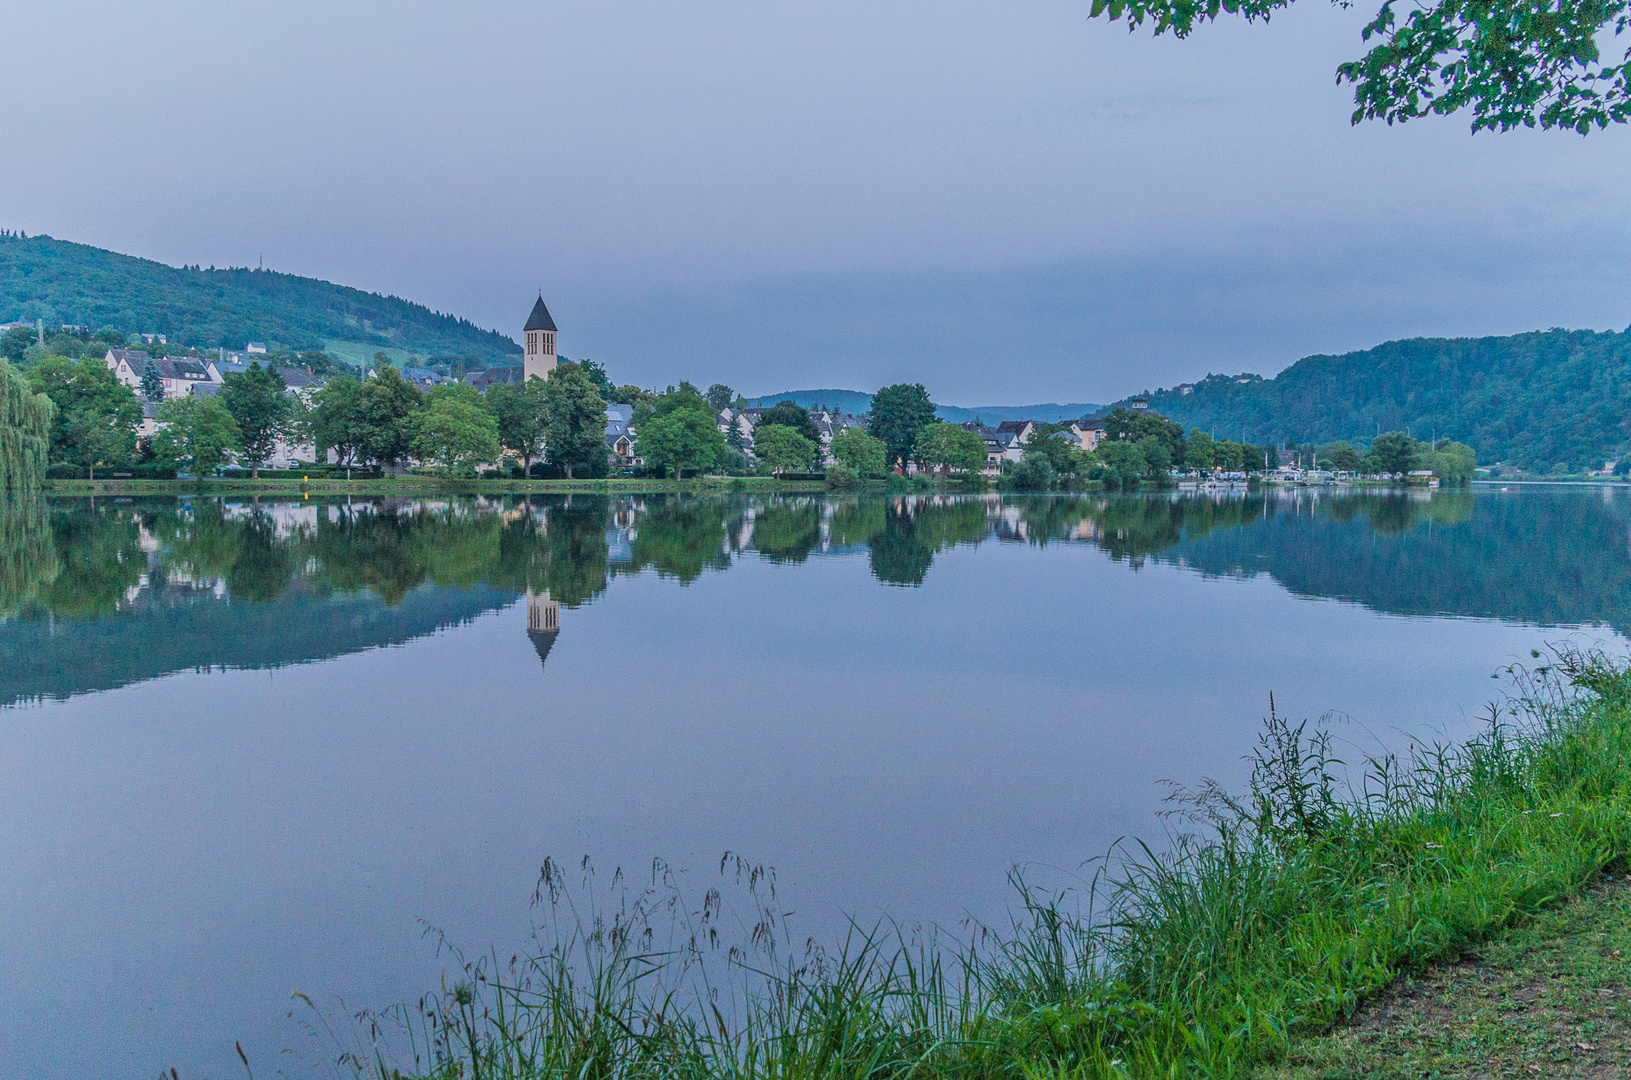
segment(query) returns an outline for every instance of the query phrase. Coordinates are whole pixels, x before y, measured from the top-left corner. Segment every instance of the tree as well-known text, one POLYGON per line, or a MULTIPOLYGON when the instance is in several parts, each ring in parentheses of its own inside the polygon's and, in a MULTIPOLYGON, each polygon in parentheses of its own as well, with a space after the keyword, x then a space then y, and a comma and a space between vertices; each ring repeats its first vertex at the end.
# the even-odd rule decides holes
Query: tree
POLYGON ((1066 433, 1067 429, 1061 425, 1041 424, 1037 428, 1029 442, 1025 445, 1024 458, 1039 457, 1047 462, 1050 481, 1053 476, 1072 476, 1082 471, 1086 464, 1083 452, 1066 433))
POLYGON ((135 429, 141 419, 141 409, 133 391, 119 382, 101 359, 90 357, 77 360, 53 355, 39 361, 27 372, 34 392, 45 394, 55 406, 51 438, 51 458, 84 463, 92 479, 97 463, 121 463, 129 459, 135 447, 135 429))
POLYGON ((1336 471, 1353 472, 1359 468, 1360 457, 1353 447, 1344 440, 1337 440, 1321 448, 1319 457, 1329 463, 1329 467, 1336 471))
POLYGON ((643 421, 637 429, 636 453, 651 466, 675 469, 676 478, 682 478, 685 470, 700 471, 715 466, 726 448, 725 441, 709 413, 689 408, 679 408, 643 421))
MULTIPOLYGON (((612 400, 615 388, 603 366, 590 359, 583 359, 575 362, 590 379, 604 400, 612 400)), ((560 360, 565 361, 564 357, 560 360)))
POLYGON ((283 379, 275 370, 261 368, 258 362, 252 362, 246 372, 227 374, 220 396, 238 427, 239 437, 235 445, 244 459, 251 465, 252 475, 257 478, 259 467, 274 452, 278 439, 285 434, 294 411, 292 402, 286 394, 283 379))
POLYGON ((873 395, 867 431, 884 443, 890 460, 901 466, 913 452, 920 430, 936 421, 935 408, 923 384, 896 384, 882 388, 873 395))
POLYGON ((953 424, 938 421, 921 427, 912 451, 917 458, 934 465, 964 473, 968 478, 978 478, 986 463, 987 453, 985 440, 978 434, 953 424))
POLYGON ((165 395, 163 379, 160 375, 155 363, 150 358, 144 366, 140 381, 141 390, 144 397, 150 402, 156 403, 163 401, 165 395))
POLYGON ((546 441, 550 460, 564 467, 567 479, 572 479, 574 468, 597 471, 602 476, 606 461, 605 437, 606 419, 606 403, 595 383, 579 365, 567 360, 557 364, 550 372, 544 386, 547 420, 546 441))
POLYGON ((363 403, 363 383, 347 374, 331 378, 311 394, 312 406, 307 414, 306 423, 320 459, 326 459, 326 450, 333 448, 338 463, 350 467, 362 451, 368 435, 363 403))
POLYGON ((1138 442, 1146 437, 1154 437, 1162 443, 1171 464, 1182 465, 1184 461, 1184 438, 1182 426, 1158 413, 1147 410, 1131 410, 1118 407, 1105 417, 1105 434, 1108 439, 1138 442))
POLYGON ((1135 445, 1146 463, 1146 477, 1159 481, 1166 480, 1173 465, 1173 459, 1165 443, 1156 435, 1146 435, 1136 441, 1135 445))
POLYGON ((1399 474, 1407 473, 1417 468, 1417 461, 1420 450, 1418 442, 1405 433, 1395 431, 1378 435, 1372 442, 1367 456, 1374 458, 1378 466, 1375 471, 1382 473, 1399 474))
POLYGON ((36 391, 5 359, 0 358, 0 496, 37 488, 47 468, 55 406, 49 397, 36 391))
POLYGON ((829 447, 829 451, 835 461, 851 469, 859 476, 882 476, 887 468, 887 451, 883 442, 860 428, 846 427, 835 433, 829 447))
POLYGON ((424 404, 423 393, 403 377, 390 362, 381 361, 376 368, 375 375, 364 382, 360 397, 364 429, 361 449, 371 459, 383 466, 398 465, 411 454, 412 434, 410 419, 424 404))
POLYGON ((755 430, 754 455, 774 472, 806 471, 819 453, 819 444, 809 440, 792 427, 780 424, 766 424, 762 420, 755 430))
POLYGON ((1184 460, 1187 467, 1202 473, 1212 471, 1218 464, 1217 445, 1209 434, 1192 428, 1185 440, 1184 460))
POLYGON ((1100 444, 1097 450, 1100 466, 1098 478, 1102 480, 1107 487, 1128 490, 1136 489, 1140 480, 1147 471, 1148 466, 1137 444, 1124 440, 1112 440, 1100 444))
MULTIPOLYGON (((1337 82, 1353 85, 1355 108, 1350 122, 1379 118, 1391 123, 1471 109, 1473 130, 1509 130, 1518 126, 1571 129, 1581 134, 1631 117, 1631 68, 1624 53, 1606 62, 1598 42, 1631 26, 1631 5, 1625 0, 1559 0, 1556 6, 1501 0, 1473 4, 1458 0, 1426 0, 1399 19, 1390 0, 1362 30, 1362 41, 1378 40, 1361 58, 1337 66, 1337 82)), ((1198 4, 1188 0, 1093 0, 1091 15, 1126 21, 1130 30, 1150 20, 1157 35, 1170 31, 1180 39, 1225 12, 1266 23, 1273 11, 1289 6, 1292 0, 1242 0, 1233 4, 1198 4)))
MULTIPOLYGON (((789 427, 812 443, 820 445, 820 434, 808 410, 787 399, 760 414, 757 426, 778 425, 789 427)), ((754 436, 757 442, 757 429, 754 436)))
POLYGON ((1048 456, 1044 454, 1033 454, 1028 450, 1023 459, 1009 469, 1006 478, 1009 487, 1022 491, 1047 491, 1053 485, 1054 475, 1048 456))
POLYGON ((497 383, 488 388, 486 400, 496 419, 501 447, 521 459, 524 473, 529 474, 533 459, 543 454, 548 431, 548 403, 544 380, 534 377, 520 384, 497 383))
POLYGON ((1454 484, 1463 484, 1470 481, 1476 469, 1476 454, 1470 446, 1444 438, 1435 443, 1429 455, 1431 468, 1436 476, 1443 481, 1454 484))
POLYGON ((720 383, 715 383, 708 388, 705 395, 710 405, 716 413, 730 407, 736 395, 730 387, 720 383))
POLYGON ((425 406, 412 415, 408 422, 413 454, 421 460, 441 463, 445 475, 467 471, 475 464, 496 459, 500 449, 497 421, 477 391, 468 385, 452 384, 433 387, 426 397, 425 406))
POLYGON ((174 461, 178 467, 200 477, 212 476, 223 462, 227 450, 238 443, 241 437, 237 423, 225 405, 218 398, 189 395, 164 402, 158 407, 157 418, 162 426, 152 439, 155 455, 174 461))

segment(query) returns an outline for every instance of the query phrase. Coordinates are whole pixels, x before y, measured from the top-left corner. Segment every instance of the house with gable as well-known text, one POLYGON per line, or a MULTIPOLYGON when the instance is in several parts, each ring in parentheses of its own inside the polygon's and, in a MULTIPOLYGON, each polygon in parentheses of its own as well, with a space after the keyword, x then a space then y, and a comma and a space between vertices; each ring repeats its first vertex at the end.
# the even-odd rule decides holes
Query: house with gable
POLYGON ((106 354, 104 360, 119 382, 139 392, 143 377, 149 366, 155 369, 162 383, 166 400, 190 395, 194 386, 214 381, 205 362, 185 357, 152 357, 146 352, 137 350, 113 349, 106 354))

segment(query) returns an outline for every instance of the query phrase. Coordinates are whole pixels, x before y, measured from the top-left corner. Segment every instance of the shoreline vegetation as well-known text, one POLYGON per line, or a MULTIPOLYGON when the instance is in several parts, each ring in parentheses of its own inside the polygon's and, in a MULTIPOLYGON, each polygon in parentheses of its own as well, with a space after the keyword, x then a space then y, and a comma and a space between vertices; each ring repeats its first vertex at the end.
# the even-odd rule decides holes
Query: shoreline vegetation
MULTIPOLYGON (((818 479, 784 479, 767 476, 707 475, 682 479, 618 478, 567 480, 462 478, 408 474, 399 476, 346 478, 322 475, 250 478, 225 477, 162 479, 119 477, 92 480, 51 478, 39 482, 38 490, 46 496, 67 496, 319 494, 569 494, 578 493, 619 494, 748 492, 766 494, 900 494, 904 493, 981 494, 995 491, 1002 494, 1066 498, 1075 495, 1107 492, 1105 483, 1084 480, 1071 490, 1031 492, 963 481, 909 477, 864 479, 839 487, 818 479)), ((1499 480, 1475 479, 1469 483, 1479 487, 1583 485, 1596 486, 1626 486, 1630 481, 1623 477, 1499 480)), ((1337 487, 1369 489, 1404 490, 1410 486, 1396 481, 1362 479, 1341 482, 1337 487)), ((1142 483, 1138 490, 1145 493, 1195 494, 1177 484, 1142 483)), ((1268 478, 1254 478, 1249 485, 1236 483, 1237 490, 1295 486, 1268 478)))
POLYGON ((590 875, 547 862, 538 881, 536 950, 526 958, 455 961, 463 975, 410 1006, 357 1015, 355 1029, 336 1029, 313 1007, 305 1022, 325 1058, 352 1075, 381 1077, 784 1078, 1094 1078, 1228 1076, 1331 1057, 1325 1036, 1398 979, 1452 961, 1507 931, 1540 924, 1611 871, 1624 874, 1631 847, 1631 665, 1565 648, 1508 672, 1515 690, 1490 710, 1484 732, 1461 745, 1415 743, 1407 754, 1339 762, 1329 735, 1270 713, 1253 756, 1249 790, 1238 797, 1210 784, 1174 795, 1179 816, 1164 854, 1138 843, 1120 846, 1077 897, 1032 889, 1014 872, 1020 907, 1008 930, 980 929, 959 945, 889 927, 855 928, 835 952, 793 944, 770 873, 727 855, 720 884, 693 907, 660 863, 643 893, 614 877, 611 890, 596 894, 590 875), (720 890, 746 892, 754 912, 744 918, 720 890))

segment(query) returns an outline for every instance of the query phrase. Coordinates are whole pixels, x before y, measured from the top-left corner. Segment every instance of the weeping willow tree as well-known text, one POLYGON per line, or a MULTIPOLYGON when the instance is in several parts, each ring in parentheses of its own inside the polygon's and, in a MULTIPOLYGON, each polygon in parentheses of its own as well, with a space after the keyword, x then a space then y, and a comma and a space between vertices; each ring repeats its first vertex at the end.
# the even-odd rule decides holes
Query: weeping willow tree
POLYGON ((26 381, 4 360, 0 358, 0 496, 37 491, 45 471, 54 406, 48 397, 33 392, 26 381))
POLYGON ((42 591, 58 577, 61 568, 57 554, 54 536, 43 497, 36 492, 0 492, 0 620, 30 609, 39 601, 42 591))

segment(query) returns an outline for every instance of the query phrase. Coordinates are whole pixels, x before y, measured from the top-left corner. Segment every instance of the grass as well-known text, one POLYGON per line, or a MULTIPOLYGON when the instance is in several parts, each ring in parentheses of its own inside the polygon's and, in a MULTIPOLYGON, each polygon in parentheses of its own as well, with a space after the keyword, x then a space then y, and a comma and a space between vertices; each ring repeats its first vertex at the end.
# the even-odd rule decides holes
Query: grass
MULTIPOLYGON (((1271 713, 1255 754, 1249 791, 1237 797, 1210 785, 1182 796, 1188 826, 1159 855, 1139 845, 1119 854, 1079 906, 1019 886, 1020 913, 1010 927, 955 944, 860 927, 833 953, 794 947, 780 918, 772 879, 728 861, 721 870, 747 880, 748 915, 733 926, 718 889, 693 907, 663 873, 638 894, 621 886, 578 902, 559 866, 546 867, 537 900, 545 915, 532 956, 464 963, 457 984, 378 1017, 341 1039, 329 1028, 342 1069, 373 1076, 699 1080, 908 1080, 937 1076, 1037 1080, 1143 1077, 1347 1076, 1388 1068, 1386 1045, 1368 1060, 1351 1018, 1384 1006, 1395 979, 1541 931, 1606 871, 1621 873, 1631 840, 1631 670, 1598 656, 1564 652, 1531 670, 1513 669, 1519 692, 1491 714, 1485 733, 1461 746, 1418 745, 1410 755, 1365 761, 1354 770, 1333 759, 1328 738, 1271 713)), ((1536 1054, 1593 1019, 1558 996, 1549 999, 1536 1054)), ((1521 997, 1491 999, 1492 1010, 1536 1008, 1521 997)))
POLYGON ((1588 891, 1516 925, 1456 961, 1389 987, 1329 1034, 1295 1043, 1285 1062, 1259 1070, 1259 1080, 1385 1080, 1408 1077, 1615 1077, 1631 1072, 1631 926, 1631 881, 1618 874, 1606 875, 1588 891))

